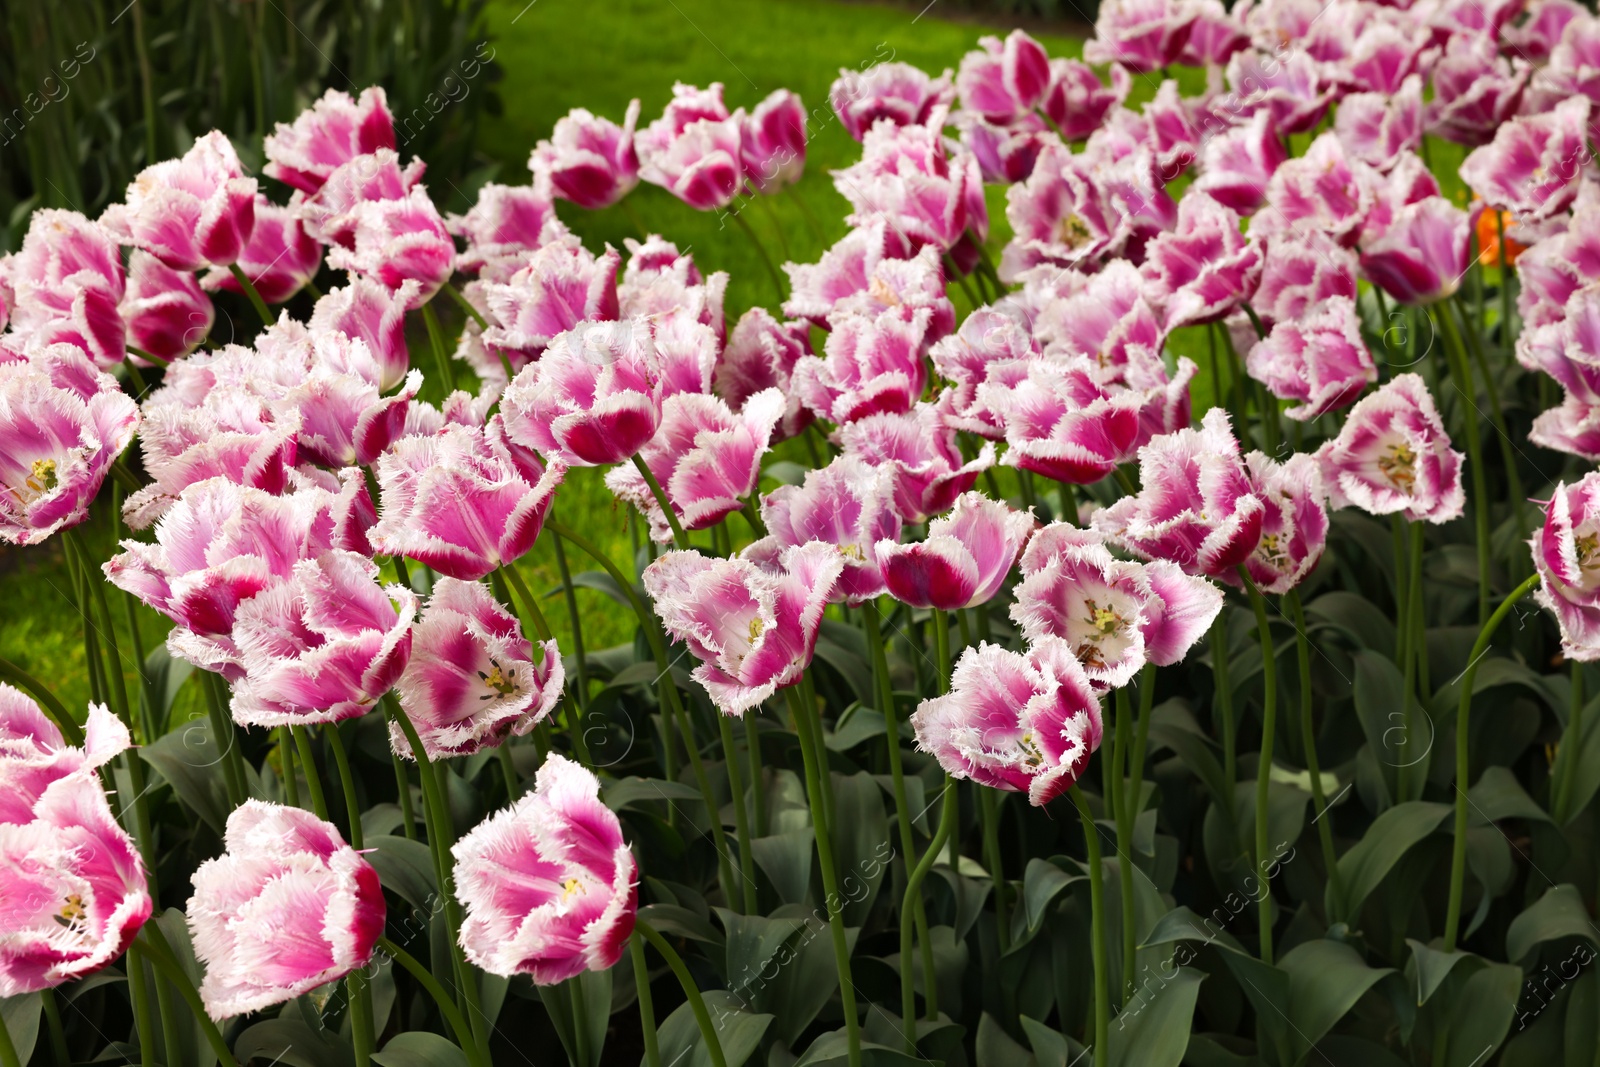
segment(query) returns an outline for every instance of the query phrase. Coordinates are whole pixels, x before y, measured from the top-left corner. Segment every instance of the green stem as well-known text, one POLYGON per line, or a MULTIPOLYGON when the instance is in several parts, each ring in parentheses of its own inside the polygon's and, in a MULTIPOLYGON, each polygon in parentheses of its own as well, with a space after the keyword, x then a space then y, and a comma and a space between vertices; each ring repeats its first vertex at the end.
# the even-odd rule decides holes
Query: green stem
POLYGON ((1226 609, 1216 617, 1210 631, 1210 639, 1213 662, 1214 684, 1214 706, 1221 719, 1222 744, 1224 751, 1224 773, 1227 792, 1224 801, 1228 808, 1230 826, 1234 826, 1233 815, 1235 804, 1235 785, 1237 781, 1236 728, 1230 677, 1226 609))
POLYGON ((72 1062, 66 1041, 60 1013, 54 988, 48 987, 41 991, 41 1001, 51 1048, 52 1058, 59 1067, 70 1067, 72 1062))
POLYGON ((446 395, 454 391, 455 385, 454 373, 449 354, 446 350, 441 327, 431 302, 423 305, 422 312, 443 390, 446 395))
POLYGON ((1488 619, 1491 588, 1489 500, 1487 490, 1486 473, 1482 460, 1474 387, 1470 364, 1453 317, 1448 308, 1443 308, 1435 318, 1442 324, 1450 370, 1464 405, 1462 412, 1470 470, 1472 475, 1476 549, 1478 560, 1478 617, 1481 625, 1488 619))
POLYGON ((847 1035, 848 1059, 851 1067, 861 1067, 861 1035, 850 963, 850 952, 842 915, 842 903, 834 860, 831 829, 823 810, 823 775, 826 767, 818 765, 825 756, 815 709, 806 707, 797 687, 789 687, 787 694, 800 737, 815 841, 828 914, 847 1035))
MULTIPOLYGON (((958 817, 958 794, 955 781, 945 776, 940 822, 928 847, 908 877, 901 910, 900 942, 902 1009, 902 1026, 906 1053, 914 1055, 916 1050, 916 1016, 913 969, 908 965, 912 952, 912 927, 906 917, 914 912, 914 904, 919 898, 921 885, 932 868, 945 844, 952 836, 958 817)), ((926 996, 932 997, 933 984, 925 985, 926 996)))
POLYGON ((417 832, 410 783, 402 757, 393 751, 391 746, 391 761, 395 773, 398 801, 401 811, 404 836, 409 840, 417 840, 417 832))
POLYGON ((452 283, 447 281, 441 288, 461 307, 464 313, 476 323, 480 330, 486 330, 488 325, 484 317, 452 283))
POLYGON ((0 657, 0 679, 28 692, 41 705, 42 709, 61 732, 67 744, 74 747, 82 747, 84 743, 83 732, 62 704, 44 684, 10 661, 0 657))
POLYGON ((1139 703, 1137 729, 1129 773, 1128 792, 1133 804, 1137 805, 1142 792, 1144 765, 1153 706, 1156 665, 1148 662, 1141 671, 1139 682, 1139 703))
POLYGON ((670 500, 662 487, 641 456, 637 455, 632 457, 632 461, 644 480, 665 516, 672 533, 675 546, 681 550, 687 550, 690 546, 687 536, 681 525, 670 500))
POLYGON ((559 573, 563 584, 564 599, 571 625, 576 671, 574 694, 580 711, 587 711, 589 700, 587 676, 587 663, 580 614, 574 587, 561 538, 552 534, 552 540, 559 573))
POLYGON ((1483 376, 1489 400, 1493 427, 1496 431, 1518 536, 1515 543, 1521 544, 1520 535, 1529 528, 1525 513, 1526 499, 1516 461, 1516 450, 1509 433, 1503 410, 1498 386, 1476 332, 1471 329, 1458 294, 1454 302, 1457 312, 1461 315, 1468 347, 1483 376))
POLYGON ((146 1064, 151 1062, 150 1057, 154 1056, 157 1036, 151 1013, 149 987, 148 983, 152 976, 146 972, 144 965, 145 952, 138 943, 130 944, 125 957, 129 986, 130 1000, 140 1047, 140 1054, 146 1064))
POLYGON ((380 936, 376 943, 380 950, 388 954, 411 974, 433 999, 469 1061, 475 1063, 488 1063, 485 1059, 479 1057, 472 1036, 472 1032, 450 995, 426 967, 386 936, 380 936))
POLYGON ((130 947, 130 953, 139 947, 157 969, 178 991, 190 1008, 195 1019, 200 1025, 208 1043, 223 1067, 238 1067, 237 1062, 217 1027, 205 1010, 197 990, 187 974, 178 963, 157 924, 151 921, 143 926, 144 943, 130 947))
POLYGON ((951 669, 948 616, 946 612, 935 607, 931 612, 934 630, 937 674, 936 689, 941 696, 949 692, 951 669))
POLYGON ((1419 697, 1426 703, 1431 702, 1430 667, 1426 628, 1425 609, 1426 603, 1423 591, 1424 568, 1423 559, 1426 527, 1421 523, 1413 523, 1411 527, 1410 563, 1409 570, 1410 589, 1408 600, 1411 616, 1412 632, 1408 648, 1416 663, 1416 673, 1419 697))
POLYGON ((1300 695, 1300 726, 1316 815, 1315 819, 1324 861, 1336 900, 1343 900, 1341 880, 1330 823, 1326 817, 1327 803, 1323 787, 1316 741, 1311 673, 1310 645, 1301 601, 1297 589, 1291 589, 1282 598, 1289 607, 1296 634, 1300 695))
POLYGON ((657 1035, 655 1017, 647 963, 644 953, 642 936, 632 936, 629 941, 637 993, 645 1053, 645 1067, 662 1067, 657 1035))
POLYGON ((301 764, 305 770, 313 813, 322 820, 328 820, 328 809, 314 753, 308 728, 303 727, 290 726, 289 729, 295 741, 301 764))
POLYGON ((273 320, 270 310, 253 283, 243 270, 235 262, 228 265, 231 274, 257 313, 264 325, 269 327, 273 325, 273 320))
POLYGON ((966 296, 972 309, 976 310, 984 304, 973 289, 968 279, 959 270, 951 256, 947 252, 942 256, 947 283, 949 279, 954 279, 966 296))
POLYGON ((757 716, 748 712, 743 718, 753 797, 753 828, 755 836, 764 838, 769 832, 769 821, 767 806, 765 776, 762 768, 760 734, 757 716))
POLYGON ((549 641, 552 637, 552 632, 536 600, 513 564, 505 563, 499 569, 499 573, 505 577, 509 585, 521 602, 528 614, 532 623, 532 629, 540 641, 549 641))
POLYGON ((1456 726, 1455 811, 1451 874, 1443 949, 1446 953, 1454 951, 1458 940, 1466 860, 1466 852, 1469 761, 1470 706, 1477 669, 1497 628, 1518 601, 1538 585, 1540 578, 1536 572, 1514 589, 1487 619, 1481 628, 1462 676, 1456 726))
POLYGON ((325 725, 324 733, 339 775, 349 824, 349 845, 358 852, 364 850, 364 836, 360 821, 360 810, 357 799, 354 780, 348 760, 348 756, 336 723, 329 723, 325 725))
POLYGON ((713 1067, 727 1067, 720 1041, 702 996, 692 976, 680 956, 664 938, 643 918, 635 918, 635 930, 651 943, 666 961, 682 987, 705 1042, 713 1067))
POLYGON ((221 762, 224 782, 232 808, 242 804, 247 794, 246 781, 237 751, 237 737, 228 707, 226 683, 217 675, 208 672, 203 676, 201 684, 205 698, 209 725, 221 762))
POLYGON ((783 299, 785 287, 782 277, 766 249, 758 237, 739 211, 730 211, 729 215, 744 232, 756 251, 773 283, 775 292, 779 300, 783 299))
POLYGON ((980 786, 978 790, 984 838, 992 885, 999 951, 1002 956, 1010 951, 1010 933, 1007 900, 1007 885, 1004 874, 999 837, 1000 820, 999 803, 1001 798, 995 789, 980 786))
POLYGON ((1126 792, 1125 759, 1131 744, 1131 701, 1126 685, 1114 690, 1116 719, 1110 764, 1112 781, 1106 795, 1117 798, 1114 817, 1119 878, 1119 895, 1122 912, 1121 917, 1123 978, 1122 1007, 1127 1007, 1132 1001, 1135 983, 1137 940, 1132 857, 1133 817, 1136 800, 1126 792))
POLYGON ((1094 1045, 1094 1059, 1096 1063, 1105 1063, 1109 1052, 1109 1035, 1110 999, 1103 877, 1099 832, 1087 800, 1076 784, 1068 791, 1078 809, 1085 836, 1091 896, 1091 922, 1093 966, 1095 978, 1094 1045))
POLYGON ((1274 748, 1276 717, 1276 663, 1274 646, 1264 598, 1241 564, 1238 573, 1247 590, 1256 617, 1258 638, 1262 654, 1263 694, 1261 747, 1258 762, 1255 801, 1255 860, 1257 877, 1263 879, 1262 894, 1258 907, 1261 961, 1270 965, 1273 958, 1272 946, 1273 902, 1270 888, 1264 883, 1269 847, 1269 786, 1274 748))
POLYGON ((510 742, 508 738, 496 747, 496 758, 501 770, 503 779, 507 789, 507 800, 508 804, 516 802, 521 792, 520 782, 510 750, 510 742))
MULTIPOLYGON (((755 869, 752 850, 748 811, 732 728, 728 716, 718 711, 716 715, 724 754, 724 761, 732 802, 740 860, 740 880, 745 915, 757 913, 756 885, 753 875, 755 869)), ((752 710, 745 714, 755 714, 752 710)))
POLYGON ((1561 745, 1561 776, 1556 785, 1553 809, 1559 824, 1564 825, 1568 817, 1568 809, 1576 763, 1582 749, 1583 737, 1584 686, 1583 663, 1573 659, 1570 665, 1570 685, 1569 718, 1561 745))
POLYGON ((1504 348, 1509 352, 1512 347, 1513 303, 1510 289, 1511 267, 1508 261, 1508 252, 1506 242, 1504 213, 1496 211, 1496 220, 1499 239, 1499 255, 1500 275, 1499 296, 1501 307, 1500 337, 1504 348))
POLYGON ((569 991, 572 1016, 574 1043, 578 1067, 589 1067, 592 1061, 588 1025, 586 1000, 582 986, 583 978, 580 974, 566 981, 569 991))

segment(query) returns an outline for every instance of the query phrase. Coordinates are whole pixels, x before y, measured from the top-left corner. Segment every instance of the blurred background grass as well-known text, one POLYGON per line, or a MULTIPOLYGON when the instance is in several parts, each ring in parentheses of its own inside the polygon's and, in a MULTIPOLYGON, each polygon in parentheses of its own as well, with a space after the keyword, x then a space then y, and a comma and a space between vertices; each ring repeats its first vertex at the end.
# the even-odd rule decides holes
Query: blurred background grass
MULTIPOLYGON (((937 0, 925 7, 814 0, 497 0, 319 3, 285 0, 191 4, 174 0, 139 0, 129 8, 72 2, 56 6, 14 5, 6 17, 0 51, 20 58, 10 78, 0 71, 0 124, 53 76, 68 90, 34 114, 0 157, 0 209, 8 220, 5 241, 14 248, 34 207, 59 204, 96 214, 146 162, 152 135, 157 159, 182 152, 194 135, 215 125, 229 133, 247 166, 259 167, 262 123, 289 119, 329 87, 355 92, 369 83, 384 84, 401 127, 415 116, 401 149, 428 161, 427 185, 442 208, 462 211, 485 181, 526 182, 529 151, 571 107, 581 106, 619 120, 634 96, 643 103, 642 125, 660 112, 677 80, 703 85, 721 80, 729 107, 751 106, 780 86, 799 92, 812 115, 805 176, 797 186, 744 208, 744 215, 775 260, 813 261, 846 231, 847 206, 827 174, 860 154, 827 105, 827 89, 841 68, 899 59, 936 73, 955 66, 981 35, 1010 26, 1009 9, 1049 10, 1028 0, 986 5, 937 0), (156 129, 146 129, 137 35, 143 27, 156 129), (67 80, 56 57, 69 56, 85 40, 95 55, 67 80), (443 96, 444 77, 475 57, 484 69, 443 96)), ((88 700, 80 624, 70 597, 59 538, 29 549, 0 547, 0 654, 42 679, 74 710, 88 700)), ((642 185, 619 207, 591 213, 560 202, 560 215, 592 249, 658 231, 694 255, 703 271, 729 271, 729 322, 754 304, 776 309, 780 298, 748 238, 727 220, 692 210, 658 188, 642 185)), ((557 494, 554 513, 622 561, 632 552, 628 524, 596 469, 578 469, 557 494)), ((519 565, 535 589, 553 591, 545 613, 565 651, 573 649, 549 536, 519 565)), ((577 592, 590 650, 627 640, 631 617, 598 592, 577 592)), ((1025 23, 1053 55, 1079 55, 1083 19, 1025 23)), ((106 559, 113 542, 109 485, 83 532, 91 553, 106 559)), ((993 254, 1008 240, 1003 189, 989 187, 993 254)), ((140 607, 137 616, 145 648, 161 643, 166 620, 140 607)), ((226 339, 227 316, 250 312, 221 298, 217 336, 226 339)), ((133 643, 124 623, 118 639, 131 685, 133 643)), ((412 351, 426 370, 426 340, 418 335, 412 351)), ((440 306, 448 329, 460 326, 454 307, 440 306)), ((187 692, 177 710, 198 710, 198 695, 187 692)), ((1154 94, 1154 83, 1137 85, 1136 99, 1154 94)), ((575 553, 568 561, 576 572, 591 566, 575 553)), ((339 283, 325 268, 322 286, 339 283)), ((280 203, 288 194, 265 183, 280 203)))

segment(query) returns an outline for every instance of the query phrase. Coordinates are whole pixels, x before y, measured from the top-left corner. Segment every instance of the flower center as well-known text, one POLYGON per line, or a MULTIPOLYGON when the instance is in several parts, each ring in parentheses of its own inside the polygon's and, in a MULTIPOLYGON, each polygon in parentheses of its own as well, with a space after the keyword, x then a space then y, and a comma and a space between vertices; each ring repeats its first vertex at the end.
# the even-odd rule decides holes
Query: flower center
POLYGON ((1380 471, 1391 484, 1403 492, 1411 492, 1415 484, 1415 467, 1417 456, 1406 441, 1397 441, 1390 444, 1380 455, 1377 461, 1377 465, 1380 471))
POLYGON ((1115 635, 1121 628, 1123 624, 1123 619, 1115 610, 1109 607, 1100 608, 1091 599, 1088 603, 1089 611, 1089 622, 1092 628, 1098 633, 1105 636, 1115 635))
POLYGON ((875 276, 869 281, 867 291, 870 298, 880 304, 892 307, 901 305, 902 301, 886 282, 875 276))
POLYGON ((569 901, 571 897, 578 893, 581 887, 580 881, 575 877, 569 877, 564 883, 561 901, 563 905, 569 901))
POLYGON ((495 660, 491 659, 491 670, 487 672, 479 671, 478 676, 483 683, 494 692, 480 695, 479 700, 491 700, 497 695, 503 697, 508 696, 515 692, 517 688, 516 682, 512 679, 508 678, 502 668, 495 660))
POLYGON ((859 563, 866 563, 866 557, 862 548, 858 544, 851 543, 838 545, 838 552, 844 557, 859 563))
POLYGON ((1281 535, 1275 533, 1271 534, 1263 534, 1256 553, 1270 566, 1276 568, 1281 568, 1287 561, 1285 549, 1281 535))
POLYGON ((15 494, 22 503, 27 504, 53 491, 59 485, 57 461, 51 457, 33 461, 28 475, 24 480, 22 485, 15 490, 15 494))
POLYGON ((80 894, 72 893, 65 897, 63 905, 53 918, 61 926, 71 929, 76 929, 87 920, 87 911, 83 900, 80 894))
POLYGON ((761 636, 765 628, 765 624, 759 615, 751 618, 748 632, 749 640, 752 645, 761 636))
POLYGON ((1030 770, 1036 770, 1044 764, 1044 755, 1034 740, 1031 731, 1022 735, 1018 742, 1019 748, 1023 751, 1022 761, 1023 765, 1030 770))
POLYGON ((1063 218, 1058 225, 1057 230, 1058 239, 1069 247, 1075 249, 1085 244, 1091 239, 1092 235, 1086 224, 1075 212, 1063 218))
POLYGON ((1580 569, 1586 572, 1600 569, 1600 532, 1588 532, 1590 533, 1575 535, 1575 547, 1580 569))

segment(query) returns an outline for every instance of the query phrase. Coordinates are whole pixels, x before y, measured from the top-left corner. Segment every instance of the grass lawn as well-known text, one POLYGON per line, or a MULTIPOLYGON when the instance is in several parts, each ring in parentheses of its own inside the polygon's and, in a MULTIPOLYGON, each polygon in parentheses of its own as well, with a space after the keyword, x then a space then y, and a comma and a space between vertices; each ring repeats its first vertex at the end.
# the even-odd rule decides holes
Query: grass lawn
MULTIPOLYGON (((497 87, 504 111, 481 130, 480 149, 496 162, 493 177, 505 183, 525 183, 528 152, 575 105, 620 120, 631 98, 643 101, 642 125, 661 112, 675 79, 702 85, 721 80, 729 107, 752 106, 780 86, 799 92, 811 113, 806 176, 796 187, 744 207, 742 214, 776 261, 810 262, 846 232, 847 202, 834 190, 828 171, 852 163, 860 154, 827 105, 827 90, 840 69, 899 59, 934 72, 954 67, 988 27, 943 19, 936 5, 918 18, 916 10, 827 0, 612 0, 603 6, 575 0, 507 0, 490 5, 489 22, 504 78, 497 87)), ((0 624, 0 655, 38 676, 76 711, 88 701, 80 625, 70 598, 60 539, 30 549, 0 548, 0 582, 7 593, 0 624)), ((642 184, 621 206, 597 213, 560 204, 561 215, 592 249, 658 231, 691 252, 702 269, 729 271, 729 321, 757 303, 775 310, 781 299, 749 239, 732 221, 692 210, 660 189, 642 184)), ((622 560, 630 554, 627 522, 595 469, 575 469, 557 497, 556 514, 622 560)), ((598 593, 579 591, 588 645, 596 649, 627 639, 630 617, 598 593)), ((96 558, 105 559, 112 542, 109 484, 90 524, 81 531, 96 558)), ((546 537, 521 564, 535 589, 559 584, 553 551, 546 537)), ((995 255, 1008 237, 1002 188, 990 187, 991 245, 995 255)), ((145 648, 160 644, 166 620, 140 607, 138 615, 145 648)), ((564 650, 571 650, 569 626, 558 595, 544 610, 564 650)), ((439 203, 457 206, 475 191, 434 177, 432 190, 439 203)), ((1078 55, 1081 41, 1036 32, 1052 55, 1078 55)), ((117 635, 132 686, 132 640, 124 625, 117 635)), ((428 372, 426 340, 413 338, 414 362, 428 372)), ((198 696, 190 691, 179 709, 199 710, 198 696)), ((1154 84, 1139 84, 1137 96, 1152 95, 1154 84)), ((958 290, 954 295, 962 315, 969 309, 958 290)), ((590 566, 580 557, 570 561, 576 571, 590 566)), ((448 323, 455 318, 447 303, 440 308, 448 323)))

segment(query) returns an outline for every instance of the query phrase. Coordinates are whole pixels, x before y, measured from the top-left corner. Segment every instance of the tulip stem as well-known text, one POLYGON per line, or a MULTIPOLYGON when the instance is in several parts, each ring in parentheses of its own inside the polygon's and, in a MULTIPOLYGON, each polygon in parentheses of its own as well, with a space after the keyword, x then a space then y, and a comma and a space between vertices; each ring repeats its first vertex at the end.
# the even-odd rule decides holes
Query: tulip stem
POLYGON ((289 730, 295 741, 301 765, 305 768, 312 810, 322 820, 328 820, 328 808, 308 729, 304 727, 289 726, 289 730))
POLYGON ((730 790, 740 857, 740 879, 745 914, 757 913, 756 884, 753 877, 754 865, 748 814, 737 752, 729 717, 717 710, 716 714, 724 755, 724 762, 730 790))
POLYGON ((205 696, 209 727, 218 750, 218 758, 222 765, 223 776, 231 806, 236 807, 243 803, 247 793, 245 776, 242 767, 242 761, 236 750, 236 736, 232 719, 228 711, 225 683, 217 674, 206 672, 202 679, 202 688, 205 696))
POLYGON ((951 670, 951 663, 948 616, 946 612, 934 607, 931 611, 934 632, 937 670, 936 687, 939 696, 949 693, 951 670))
POLYGON ((84 743, 83 732, 62 704, 44 684, 10 661, 0 657, 0 680, 6 681, 30 693, 61 732, 67 744, 74 747, 82 747, 84 743))
POLYGON ((1451 873, 1443 949, 1446 953, 1454 951, 1458 941, 1466 859, 1468 804, 1467 781, 1469 774, 1470 709, 1476 673, 1496 630, 1515 604, 1539 584, 1540 577, 1537 571, 1512 591, 1494 611, 1480 629, 1461 679, 1456 727, 1455 810, 1451 873))
POLYGON ((326 723, 324 733, 339 775, 349 824, 349 844, 358 852, 364 850, 364 839, 354 781, 348 761, 348 755, 338 731, 337 723, 326 723))
POLYGON ((512 563, 504 563, 499 569, 500 573, 506 577, 507 583, 512 589, 527 611, 532 623, 532 628, 540 641, 549 641, 552 637, 552 632, 538 605, 537 601, 512 563))
POLYGON ((1513 346, 1511 330, 1513 319, 1513 304, 1510 287, 1511 269, 1505 235, 1505 212, 1497 210, 1496 215, 1500 274, 1499 295, 1501 307, 1500 335, 1503 347, 1509 352, 1513 346))
POLYGON ((159 990, 160 977, 147 974, 144 965, 145 953, 136 942, 129 945, 125 956, 131 1006, 139 1039, 140 1053, 144 1062, 150 1062, 149 1058, 155 1054, 156 1040, 157 1035, 151 1014, 149 984, 153 980, 159 990))
POLYGON ((769 828, 767 809, 765 776, 762 767, 760 733, 757 716, 748 712, 743 718, 753 800, 753 832, 756 837, 768 836, 769 828))
POLYGON ((561 537, 552 533, 552 540, 558 569, 563 585, 564 599, 571 623, 576 672, 574 695, 580 710, 587 711, 589 700, 587 677, 587 663, 579 608, 561 537))
POLYGON ((1566 824, 1576 760, 1581 752, 1583 740, 1584 685, 1583 664, 1577 660, 1571 660, 1569 718, 1559 751, 1561 773, 1554 790, 1552 809, 1559 826, 1566 824))
POLYGON ((727 213, 744 232, 756 251, 772 281, 778 299, 782 301, 784 294, 784 285, 783 280, 768 252, 752 228, 738 210, 727 213))
POLYGON ((1238 573, 1248 593, 1256 619, 1257 633, 1262 655, 1263 694, 1261 747, 1258 760, 1255 800, 1255 862, 1257 875, 1263 882, 1258 908, 1260 955, 1263 962, 1271 966, 1273 955, 1272 946, 1273 902, 1269 886, 1265 884, 1268 850, 1269 789, 1275 739, 1277 682, 1275 651, 1264 598, 1244 567, 1240 565, 1238 573))
POLYGON ((648 967, 643 947, 643 935, 630 937, 630 950, 637 994, 644 1046, 646 1067, 662 1067, 648 967))
POLYGON ((398 800, 402 815, 402 824, 404 835, 408 840, 417 840, 416 824, 409 777, 401 757, 391 748, 391 761, 394 767, 398 800))
POLYGON ((1328 806, 1322 782, 1319 757, 1317 751, 1311 673, 1310 646, 1302 604, 1297 589, 1290 589, 1282 598, 1288 605, 1295 630, 1300 693, 1300 727, 1316 816, 1314 821, 1317 826, 1324 862, 1336 901, 1343 901, 1341 879, 1338 867, 1338 860, 1329 819, 1324 818, 1328 806))
POLYGON ((253 307, 264 325, 268 327, 273 326, 273 319, 270 310, 252 281, 237 263, 232 263, 228 265, 230 272, 253 307))
POLYGON ((238 1067, 237 1062, 216 1025, 209 1016, 192 981, 177 961, 157 923, 148 921, 142 928, 143 942, 130 947, 130 952, 138 948, 174 987, 189 1006, 195 1019, 200 1025, 208 1043, 223 1067, 238 1067))
POLYGON ((1139 698, 1137 728, 1129 770, 1128 793, 1134 804, 1138 803, 1142 790, 1149 729, 1153 705, 1156 664, 1148 661, 1141 671, 1138 684, 1139 698))
MULTIPOLYGON (((1225 608, 1217 616, 1210 630, 1210 640, 1213 664, 1214 684, 1214 708, 1221 720, 1222 743, 1224 751, 1224 774, 1227 793, 1223 799, 1229 812, 1229 827, 1235 826, 1233 815, 1236 806, 1235 787, 1237 780, 1236 732, 1230 675, 1230 654, 1227 627, 1227 613, 1225 608)), ((1230 830, 1230 835, 1235 835, 1237 831, 1230 830)))
POLYGON ((474 1063, 488 1062, 478 1055, 469 1026, 449 994, 428 969, 387 936, 380 936, 376 943, 380 950, 388 954, 411 974, 424 988, 439 1008, 442 1016, 470 1061, 474 1063))
MULTIPOLYGON (((912 926, 908 918, 914 911, 914 903, 920 899, 920 887, 936 861, 945 844, 952 836, 958 817, 959 797, 955 781, 947 775, 944 780, 940 821, 929 846, 908 876, 901 912, 900 941, 902 1008, 902 1025, 906 1052, 915 1056, 916 1038, 916 1014, 913 970, 906 964, 912 954, 912 926)), ((933 1001, 934 977, 930 971, 925 971, 925 1000, 930 1006, 930 1016, 934 1016, 933 1001)), ((927 933, 922 935, 926 944, 927 933)))
POLYGON ((1086 840, 1087 864, 1090 884, 1092 953, 1095 982, 1094 1019, 1094 1059, 1096 1063, 1106 1063, 1109 1049, 1110 996, 1105 921, 1105 907, 1101 851, 1098 828, 1087 800, 1079 786, 1075 785, 1068 791, 1078 809, 1086 840))
POLYGON ((1478 618, 1482 626, 1488 619, 1491 584, 1490 553, 1490 520, 1486 476, 1482 461, 1474 387, 1471 369, 1454 317, 1446 306, 1435 317, 1442 326, 1446 341, 1446 356, 1452 379, 1466 409, 1461 412, 1473 484, 1476 550, 1478 559, 1478 618))
POLYGON ((564 983, 568 986, 573 1029, 573 1040, 576 1063, 576 1067, 590 1067, 592 1059, 587 1022, 588 1011, 582 985, 583 975, 581 972, 564 983))
POLYGON ((445 395, 449 394, 455 390, 454 375, 449 356, 445 349, 442 331, 437 315, 431 303, 422 305, 422 314, 445 395))
POLYGON ((1125 761, 1131 745, 1131 700, 1125 685, 1113 690, 1116 719, 1111 756, 1112 780, 1106 796, 1117 795, 1117 802, 1113 816, 1118 866, 1121 915, 1123 987, 1121 991, 1121 1004, 1125 1009, 1131 1002, 1134 994, 1137 946, 1133 873, 1132 844, 1136 798, 1128 789, 1125 771, 1125 761))
POLYGON ((985 845, 990 870, 999 952, 1002 957, 1010 951, 1010 934, 1007 901, 1007 883, 1005 879, 999 838, 1000 826, 999 802, 1003 799, 996 789, 980 786, 978 792, 985 845))
POLYGON ((52 1056, 58 1067, 70 1067, 72 1062, 65 1038, 59 1007, 53 986, 41 990, 42 1007, 51 1046, 52 1056))
MULTIPOLYGON (((901 843, 902 863, 909 884, 910 872, 917 856, 911 815, 906 796, 899 719, 882 635, 880 610, 876 597, 870 597, 862 603, 862 624, 873 666, 874 680, 886 726, 887 750, 901 843)), ((935 971, 924 900, 917 894, 911 916, 921 946, 924 981, 930 1004, 936 1005, 935 971)), ((901 914, 902 927, 906 925, 906 916, 901 914)))
MULTIPOLYGON (((375 1046, 373 1012, 370 983, 363 969, 359 968, 346 975, 345 982, 349 1005, 352 1039, 357 1067, 368 1067, 375 1046)), ((341 780, 349 830, 349 843, 356 852, 364 851, 364 835, 354 781, 345 747, 336 722, 325 724, 324 732, 341 780)))
POLYGON ((273 730, 278 752, 282 786, 286 803, 292 807, 299 807, 298 780, 294 762, 294 750, 287 726, 280 726, 273 730))
MULTIPOLYGON (((635 917, 635 930, 653 945, 665 960, 682 986, 705 1042, 713 1067, 726 1067, 726 1062, 719 1038, 696 982, 679 955, 659 932, 641 917, 635 917)), ((636 966, 642 959, 642 951, 636 959, 636 966)))
POLYGON ((488 329, 488 325, 484 317, 468 300, 461 291, 454 286, 450 281, 446 281, 441 288, 461 307, 465 314, 475 322, 481 331, 488 329))
POLYGON ((690 546, 687 536, 666 493, 655 476, 641 456, 634 454, 632 460, 665 516, 672 533, 675 546, 680 550, 688 550, 690 546))
MULTIPOLYGON (((1528 529, 1525 514, 1526 494, 1523 489, 1516 463, 1516 450, 1509 434, 1501 402, 1499 389, 1475 330, 1471 328, 1465 308, 1458 295, 1452 301, 1461 317, 1468 348, 1484 376, 1486 391, 1490 401, 1491 421, 1497 435, 1518 537, 1517 544, 1521 541, 1520 535, 1528 529)), ((1450 315, 1446 308, 1441 314, 1450 315)), ((1513 558, 1520 560, 1520 555, 1513 558)))
POLYGON ((826 754, 814 706, 808 708, 795 685, 786 691, 799 734, 815 840, 840 986, 840 993, 847 1034, 849 1067, 861 1067, 861 1035, 850 963, 850 951, 842 914, 843 899, 840 895, 831 837, 831 828, 824 813, 822 774, 827 773, 826 754))

